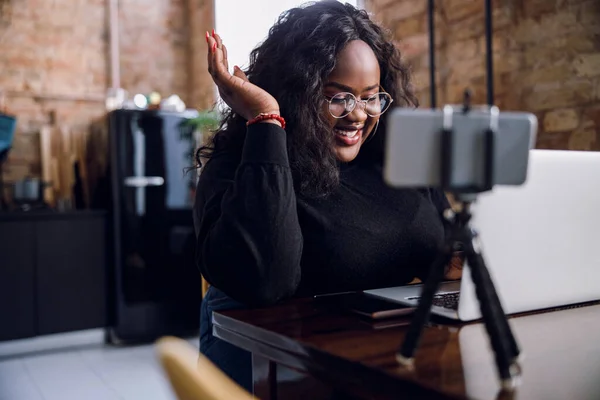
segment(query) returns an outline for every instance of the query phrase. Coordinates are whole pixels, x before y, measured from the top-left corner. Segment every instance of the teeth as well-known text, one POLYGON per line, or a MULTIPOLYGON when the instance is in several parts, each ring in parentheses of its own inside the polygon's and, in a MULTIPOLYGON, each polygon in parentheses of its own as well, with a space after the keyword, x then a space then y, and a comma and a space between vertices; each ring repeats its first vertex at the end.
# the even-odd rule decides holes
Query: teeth
POLYGON ((335 128, 335 133, 337 134, 351 138, 353 138, 358 132, 357 130, 347 131, 336 129, 335 128))

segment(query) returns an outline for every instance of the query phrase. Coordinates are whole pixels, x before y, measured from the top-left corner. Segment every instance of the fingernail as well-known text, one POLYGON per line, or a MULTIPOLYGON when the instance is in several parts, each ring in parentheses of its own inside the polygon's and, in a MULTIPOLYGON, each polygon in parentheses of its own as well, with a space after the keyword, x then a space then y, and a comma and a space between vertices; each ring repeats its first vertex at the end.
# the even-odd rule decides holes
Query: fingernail
POLYGON ((212 52, 215 52, 217 47, 217 43, 214 43, 212 48, 212 52))
POLYGON ((216 30, 212 29, 212 33, 213 39, 215 36, 215 31, 216 30))
POLYGON ((210 32, 206 31, 206 35, 205 35, 207 43, 208 43, 209 39, 209 33, 210 32))

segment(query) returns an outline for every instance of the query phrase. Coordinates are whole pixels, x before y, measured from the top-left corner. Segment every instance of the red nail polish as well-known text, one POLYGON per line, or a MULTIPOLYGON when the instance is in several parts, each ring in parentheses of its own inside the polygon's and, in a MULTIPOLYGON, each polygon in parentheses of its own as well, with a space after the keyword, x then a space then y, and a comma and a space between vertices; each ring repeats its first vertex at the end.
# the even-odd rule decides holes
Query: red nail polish
POLYGON ((209 33, 210 32, 206 31, 206 35, 205 35, 207 43, 208 43, 209 37, 209 33))
POLYGON ((215 52, 217 47, 217 43, 214 43, 212 48, 212 52, 215 52))
POLYGON ((215 36, 215 31, 216 30, 212 29, 212 33, 213 39, 215 36))

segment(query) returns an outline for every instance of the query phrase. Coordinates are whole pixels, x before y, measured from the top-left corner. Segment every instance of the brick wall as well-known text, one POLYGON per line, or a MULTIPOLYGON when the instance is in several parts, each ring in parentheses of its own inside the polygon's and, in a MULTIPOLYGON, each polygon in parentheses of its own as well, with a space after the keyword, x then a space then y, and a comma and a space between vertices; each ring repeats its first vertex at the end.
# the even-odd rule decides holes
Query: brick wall
MULTIPOLYGON (((537 148, 600 150, 600 0, 493 0, 493 37, 495 102, 502 110, 523 110, 535 113, 539 120, 537 148)), ((486 104, 484 1, 466 0, 437 0, 435 18, 436 36, 437 104, 460 102, 465 88, 469 87, 474 90, 474 101, 486 104)), ((427 0, 366 0, 366 6, 375 19, 391 30, 404 55, 413 66, 415 82, 423 106, 429 106, 429 76, 427 8, 427 0)))
MULTIPOLYGON (((43 125, 52 123, 80 130, 85 129, 93 119, 101 117, 104 112, 104 96, 109 83, 108 5, 106 0, 0 0, 0 87, 5 105, 18 119, 14 148, 5 169, 4 177, 9 182, 27 175, 39 176, 40 170, 39 130, 43 125)), ((206 68, 204 32, 213 26, 213 0, 120 0, 119 10, 121 66, 121 85, 130 93, 157 91, 164 95, 177 94, 191 107, 206 108, 213 102, 212 87, 206 68)))

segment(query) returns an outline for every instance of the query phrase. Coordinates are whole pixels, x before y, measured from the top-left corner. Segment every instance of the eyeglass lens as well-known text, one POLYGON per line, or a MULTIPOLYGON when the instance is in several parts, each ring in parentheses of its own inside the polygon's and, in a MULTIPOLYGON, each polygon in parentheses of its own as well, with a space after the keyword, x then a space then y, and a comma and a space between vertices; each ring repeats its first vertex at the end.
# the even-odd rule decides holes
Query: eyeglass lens
MULTIPOLYGON (((342 117, 353 111, 356 105, 357 101, 356 97, 350 93, 339 93, 332 97, 329 106, 329 110, 334 117, 342 117)), ((385 112, 391 102, 389 94, 381 92, 374 95, 365 100, 361 100, 364 104, 366 113, 371 116, 376 116, 385 112)))

